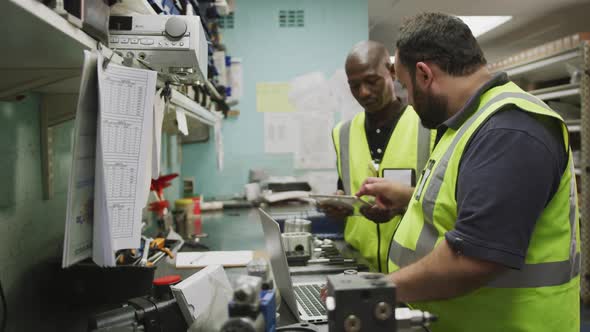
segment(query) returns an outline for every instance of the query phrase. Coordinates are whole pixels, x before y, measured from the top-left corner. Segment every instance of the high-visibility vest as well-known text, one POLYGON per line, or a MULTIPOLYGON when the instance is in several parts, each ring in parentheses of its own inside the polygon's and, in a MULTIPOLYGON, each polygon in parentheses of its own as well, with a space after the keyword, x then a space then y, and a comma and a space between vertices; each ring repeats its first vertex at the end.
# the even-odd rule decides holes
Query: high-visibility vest
POLYGON ((454 228, 457 216, 456 188, 460 161, 467 145, 474 133, 495 113, 507 104, 540 118, 552 119, 560 122, 565 147, 569 154, 568 165, 560 181, 558 189, 536 222, 525 258, 525 265, 519 270, 509 270, 483 287, 463 296, 448 300, 416 303, 412 304, 416 308, 428 311, 438 316, 439 320, 431 326, 431 331, 458 332, 557 331, 562 332, 579 331, 579 273, 580 251, 576 186, 567 128, 560 116, 537 98, 525 92, 513 83, 509 82, 489 90, 482 95, 477 111, 466 120, 458 130, 447 129, 434 149, 417 185, 407 210, 394 236, 389 253, 390 259, 389 270, 393 271, 417 261, 432 251, 444 238, 445 233, 454 228))
MULTIPOLYGON (((347 195, 354 195, 360 188, 365 179, 369 176, 368 166, 372 161, 371 155, 365 131, 365 112, 359 112, 352 120, 339 123, 333 130, 332 135, 337 154, 337 166, 339 175, 347 195)), ((428 159, 432 138, 431 131, 422 127, 419 118, 411 106, 407 106, 400 118, 391 135, 378 170, 379 176, 383 176, 383 169, 413 169, 417 175, 428 159)), ((385 272, 387 267, 387 252, 395 229, 402 217, 396 215, 390 222, 377 224, 359 215, 347 218, 345 229, 345 240, 365 257, 371 266, 371 270, 385 272)))

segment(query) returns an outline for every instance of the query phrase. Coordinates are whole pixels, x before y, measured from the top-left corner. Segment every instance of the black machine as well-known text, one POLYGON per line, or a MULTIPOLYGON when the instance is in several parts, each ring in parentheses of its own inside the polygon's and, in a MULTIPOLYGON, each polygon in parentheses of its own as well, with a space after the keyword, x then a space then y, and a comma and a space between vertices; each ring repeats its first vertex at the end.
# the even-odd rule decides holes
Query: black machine
POLYGON ((409 331, 416 328, 425 327, 436 320, 436 317, 429 313, 418 310, 412 310, 408 308, 396 308, 395 285, 382 274, 361 274, 345 275, 332 275, 328 276, 326 307, 328 311, 329 332, 357 332, 362 331, 381 332, 409 331))
POLYGON ((118 331, 116 332, 131 331, 160 332, 186 332, 188 328, 187 324, 171 291, 170 286, 176 284, 182 280, 179 276, 168 276, 154 280, 152 295, 130 299, 125 306, 93 316, 89 321, 89 331, 95 332, 118 331))

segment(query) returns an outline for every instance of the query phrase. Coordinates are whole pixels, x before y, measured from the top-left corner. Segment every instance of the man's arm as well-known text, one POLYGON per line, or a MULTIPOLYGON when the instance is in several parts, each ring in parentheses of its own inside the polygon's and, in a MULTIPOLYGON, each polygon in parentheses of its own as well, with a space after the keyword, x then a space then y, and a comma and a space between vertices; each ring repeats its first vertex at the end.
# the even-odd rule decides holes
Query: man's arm
POLYGON ((404 213, 410 200, 414 188, 392 181, 382 178, 367 178, 356 195, 359 197, 366 195, 375 196, 376 200, 374 205, 370 207, 362 207, 360 211, 362 215, 376 223, 382 223, 389 222, 393 217, 404 213))
POLYGON ((432 252, 417 262, 389 275, 390 279, 396 284, 397 302, 411 302, 433 300, 441 300, 460 296, 468 293, 483 286, 503 272, 508 269, 502 265, 462 255, 454 251, 444 239, 432 252))
POLYGON ((396 210, 405 209, 408 205, 412 195, 414 188, 400 183, 383 178, 378 178, 370 177, 365 180, 360 189, 355 195, 359 197, 366 195, 374 196, 376 199, 376 206, 382 209, 396 210))

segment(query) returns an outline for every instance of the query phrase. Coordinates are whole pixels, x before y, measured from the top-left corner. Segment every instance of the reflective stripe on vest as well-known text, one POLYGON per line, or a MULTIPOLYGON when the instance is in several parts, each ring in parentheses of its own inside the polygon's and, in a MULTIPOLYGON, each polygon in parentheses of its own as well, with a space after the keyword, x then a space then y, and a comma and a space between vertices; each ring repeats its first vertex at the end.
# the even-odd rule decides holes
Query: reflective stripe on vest
MULTIPOLYGON (((433 250, 439 237, 439 233, 433 223, 434 210, 436 199, 439 193, 450 158, 458 142, 471 125, 491 106, 501 100, 508 98, 515 98, 524 99, 544 108, 549 108, 542 102, 526 93, 507 92, 501 93, 490 100, 462 125, 440 161, 434 173, 430 174, 431 179, 424 196, 422 207, 424 219, 423 226, 418 238, 415 251, 402 246, 394 240, 392 241, 389 256, 390 260, 400 267, 406 266, 421 259, 433 250)), ((490 283, 488 287, 505 288, 521 288, 559 285, 567 282, 579 274, 580 254, 576 252, 576 206, 575 195, 576 189, 573 163, 570 158, 568 163, 571 173, 569 203, 570 241, 569 260, 535 264, 526 264, 519 270, 510 270, 490 283)), ((428 180, 426 173, 420 181, 421 186, 428 180)), ((416 199, 420 200, 421 190, 417 189, 416 199)))
POLYGON ((340 128, 340 136, 339 134, 340 147, 341 177, 343 184, 344 190, 347 195, 352 195, 351 190, 350 160, 349 142, 350 138, 350 128, 352 121, 352 119, 342 124, 340 128))
MULTIPOLYGON (((340 163, 341 177, 346 195, 355 195, 351 191, 352 184, 350 170, 350 130, 352 119, 342 124, 339 131, 340 155, 340 163)), ((428 160, 431 150, 430 152, 431 131, 420 125, 418 127, 417 150, 417 159, 416 170, 420 170, 423 169, 428 160)))
POLYGON ((418 143, 417 166, 416 170, 418 172, 424 168, 427 162, 431 152, 430 147, 431 140, 432 136, 430 130, 419 124, 418 129, 418 143))

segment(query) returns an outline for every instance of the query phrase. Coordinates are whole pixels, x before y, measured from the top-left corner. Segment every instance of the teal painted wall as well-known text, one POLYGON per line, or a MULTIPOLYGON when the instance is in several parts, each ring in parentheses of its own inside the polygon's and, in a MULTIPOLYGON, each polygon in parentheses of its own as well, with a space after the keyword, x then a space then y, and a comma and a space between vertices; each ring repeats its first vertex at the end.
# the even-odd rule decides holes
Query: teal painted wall
POLYGON ((54 128, 53 132, 54 198, 50 200, 43 200, 42 196, 39 105, 40 96, 36 95, 29 95, 22 102, 0 102, 0 188, 0 242, 3 248, 0 252, 0 280, 8 301, 8 331, 29 331, 47 318, 41 313, 46 309, 40 299, 44 294, 43 289, 47 287, 44 282, 49 270, 44 268, 48 262, 55 261, 61 257, 63 239, 68 176, 70 168, 73 121, 69 121, 54 128))
MULTIPOLYGON (((54 197, 50 200, 42 200, 41 154, 40 143, 40 95, 31 94, 19 102, 0 102, 0 177, 0 241, 2 248, 0 252, 0 282, 8 300, 8 331, 33 331, 47 329, 65 331, 76 323, 83 327, 72 330, 84 330, 87 321, 82 317, 78 323, 74 317, 68 317, 62 303, 49 292, 52 287, 52 278, 57 266, 61 266, 68 180, 71 167, 74 121, 68 121, 53 128, 51 136, 53 140, 54 197)), ((179 153, 176 137, 163 135, 162 173, 180 172, 179 153)), ((165 196, 171 200, 179 198, 181 189, 180 180, 176 180, 171 187, 166 189, 165 196)))
POLYGON ((244 94, 237 108, 242 112, 238 118, 226 120, 223 125, 223 135, 225 155, 225 166, 222 172, 217 172, 216 165, 215 147, 212 139, 207 143, 183 145, 182 177, 195 177, 197 191, 206 195, 225 195, 242 192, 248 177, 248 170, 254 168, 265 168, 275 175, 300 175, 302 171, 293 169, 293 154, 268 155, 264 153, 263 128, 263 113, 256 113, 256 97, 255 90, 257 82, 287 82, 300 75, 314 71, 323 71, 328 78, 337 69, 342 68, 347 53, 354 43, 368 38, 368 17, 367 0, 236 0, 235 28, 223 30, 223 42, 232 56, 242 58, 244 94), (279 10, 300 9, 305 10, 305 28, 280 28, 277 20, 279 10))
POLYGON ((179 176, 171 182, 171 186, 164 190, 164 197, 170 202, 170 206, 174 206, 174 201, 182 197, 182 182, 181 165, 182 151, 176 135, 172 135, 162 134, 161 155, 161 163, 160 174, 165 175, 173 173, 179 174, 179 176))

